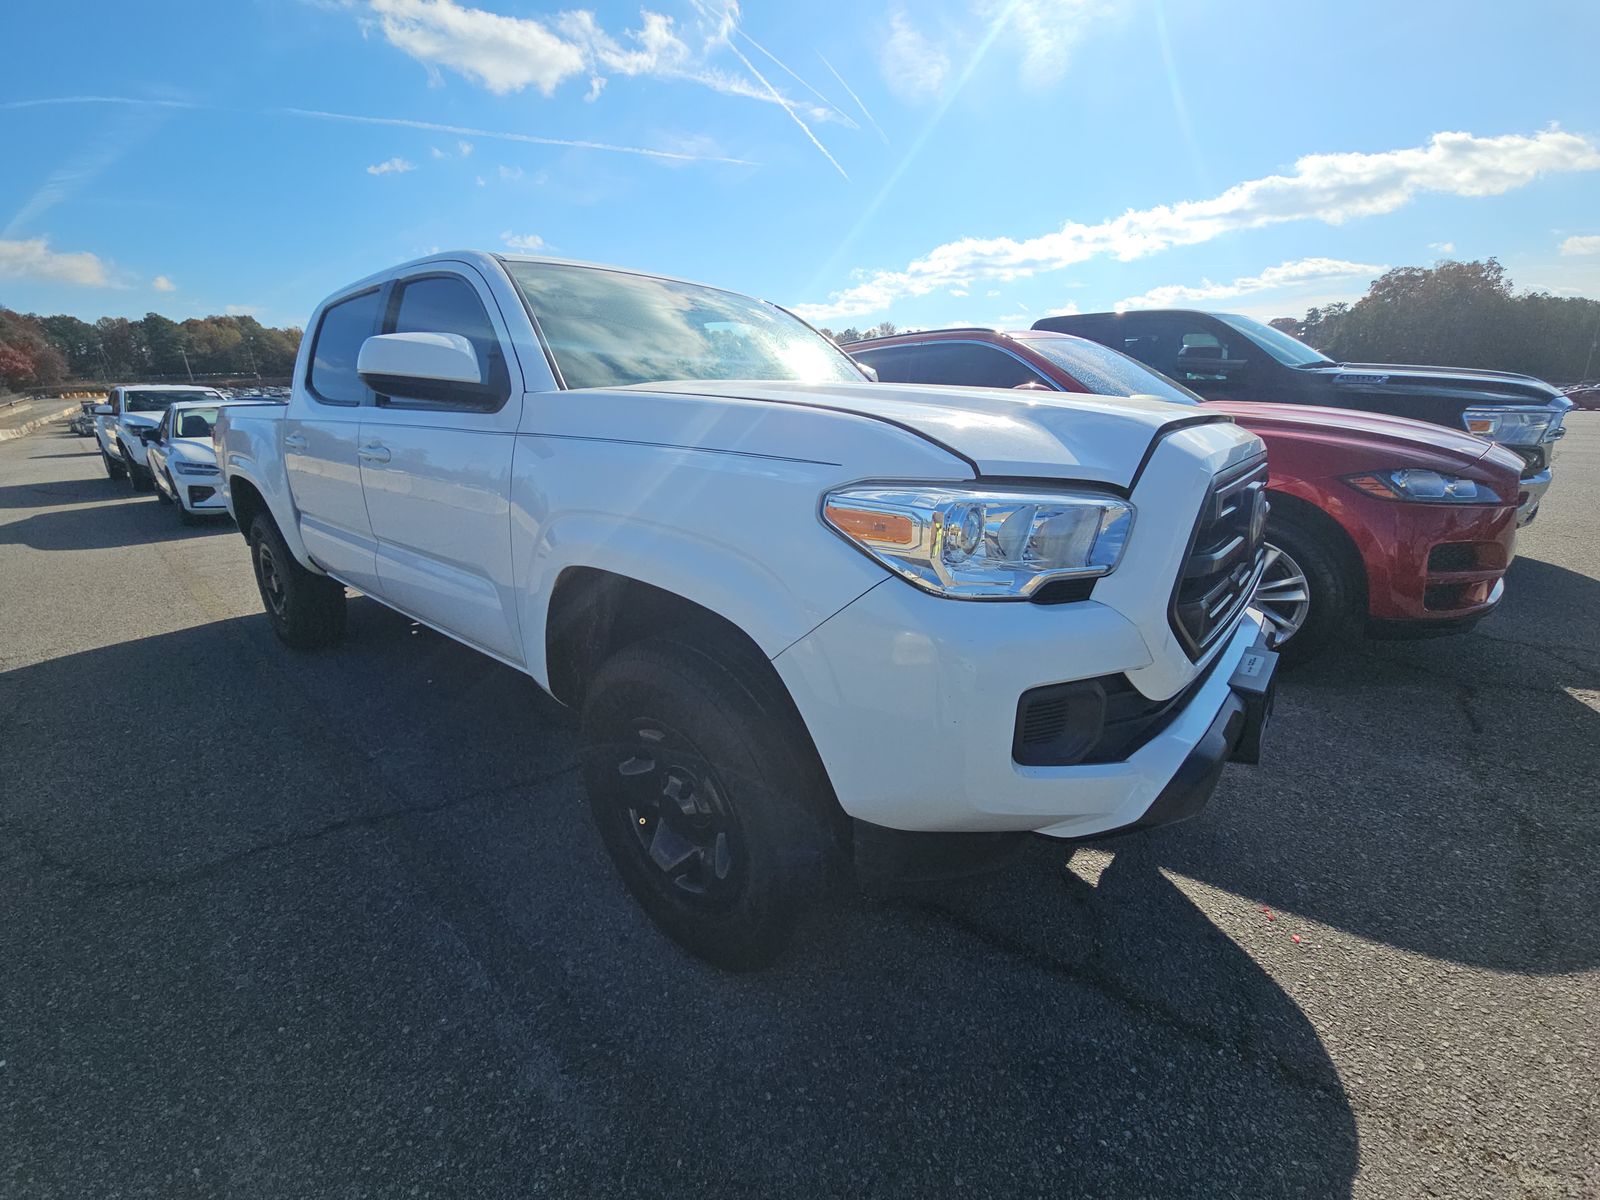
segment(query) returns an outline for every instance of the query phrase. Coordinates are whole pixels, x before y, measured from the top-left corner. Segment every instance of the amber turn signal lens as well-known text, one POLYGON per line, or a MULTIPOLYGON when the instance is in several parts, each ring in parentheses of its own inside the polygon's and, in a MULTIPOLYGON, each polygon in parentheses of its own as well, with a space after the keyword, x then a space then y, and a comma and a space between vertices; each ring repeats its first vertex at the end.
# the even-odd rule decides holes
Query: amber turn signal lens
POLYGON ((1376 497, 1392 500, 1396 498, 1394 489, 1385 483, 1376 475, 1367 474, 1348 477, 1348 482, 1360 490, 1376 497))
POLYGON ((909 516, 828 505, 825 510, 826 519, 840 531, 863 542, 882 545, 909 547, 915 544, 915 525, 909 516))

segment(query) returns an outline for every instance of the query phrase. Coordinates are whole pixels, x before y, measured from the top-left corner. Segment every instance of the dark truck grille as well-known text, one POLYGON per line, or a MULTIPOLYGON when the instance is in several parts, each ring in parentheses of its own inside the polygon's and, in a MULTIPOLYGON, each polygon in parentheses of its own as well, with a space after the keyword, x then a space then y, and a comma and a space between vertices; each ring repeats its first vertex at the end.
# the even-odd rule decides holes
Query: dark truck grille
POLYGON ((1198 659, 1215 640, 1229 629, 1254 593, 1264 564, 1263 539, 1268 505, 1266 495, 1268 472, 1264 455, 1224 471, 1214 479, 1202 508, 1171 600, 1170 619, 1175 633, 1191 658, 1198 659))

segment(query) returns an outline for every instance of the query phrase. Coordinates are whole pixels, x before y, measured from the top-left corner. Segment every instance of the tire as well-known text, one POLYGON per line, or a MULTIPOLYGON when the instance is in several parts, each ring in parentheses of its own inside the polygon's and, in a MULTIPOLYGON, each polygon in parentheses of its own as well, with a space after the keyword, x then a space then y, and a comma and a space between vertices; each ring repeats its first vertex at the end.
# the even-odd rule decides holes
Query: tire
POLYGON ((148 492, 154 488, 153 478, 149 470, 139 466, 125 444, 119 441, 121 451, 131 489, 135 492, 148 492))
POLYGON ((822 889, 828 860, 827 782, 803 727, 766 667, 711 638, 701 646, 657 637, 626 647, 603 664, 588 687, 582 711, 581 738, 588 805, 595 827, 625 885, 660 929, 687 951, 717 966, 737 972, 762 968, 774 960, 788 944, 797 922, 822 889))
POLYGON ((344 586, 331 578, 314 574, 296 561, 271 517, 265 512, 254 517, 249 534, 252 562, 268 620, 279 640, 296 649, 311 649, 334 644, 342 638, 346 622, 346 599, 344 586))
POLYGON ((1282 631, 1289 623, 1291 603, 1304 604, 1296 628, 1290 630, 1277 647, 1285 663, 1305 662, 1326 650, 1333 643, 1355 637, 1359 627, 1357 606, 1363 595, 1358 566, 1351 562, 1349 553, 1325 534, 1302 521, 1287 516, 1269 518, 1266 534, 1268 565, 1254 604, 1269 616, 1269 626, 1282 631), (1291 582, 1295 576, 1302 582, 1303 601, 1291 602, 1287 598, 1297 593, 1291 582))
POLYGON ((108 477, 113 480, 120 480, 126 478, 127 472, 126 464, 113 458, 101 447, 101 455, 108 477))
MULTIPOLYGON (((164 505, 176 504, 177 489, 169 471, 164 471, 162 477, 172 490, 170 494, 161 487, 159 481, 155 481, 155 493, 157 501, 164 505)), ((182 504, 177 504, 180 509, 182 509, 182 504)))

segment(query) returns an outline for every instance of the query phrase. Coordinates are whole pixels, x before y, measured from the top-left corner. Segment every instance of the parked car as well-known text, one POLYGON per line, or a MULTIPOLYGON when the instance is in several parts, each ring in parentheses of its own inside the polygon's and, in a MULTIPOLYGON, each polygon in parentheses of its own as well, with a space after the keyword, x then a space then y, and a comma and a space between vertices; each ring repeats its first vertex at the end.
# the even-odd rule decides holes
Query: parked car
POLYGON ((80 402, 80 411, 72 416, 68 423, 69 429, 76 435, 80 437, 92 437, 95 433, 95 416, 94 412, 97 402, 92 400, 80 402))
POLYGON ((1321 407, 1209 401, 1115 350, 1080 337, 1039 331, 1004 332, 950 328, 851 343, 847 350, 887 382, 1025 388, 1122 396, 1151 396, 1226 413, 1265 442, 1268 454, 1267 562, 1255 603, 1274 629, 1277 648, 1302 658, 1362 629, 1380 636, 1424 636, 1468 628, 1497 607, 1514 549, 1521 459, 1477 437, 1420 422, 1321 407))
POLYGON ((215 389, 187 386, 142 384, 118 386, 110 389, 107 401, 95 406, 96 421, 95 430, 106 472, 111 479, 128 479, 134 491, 149 491, 153 485, 145 453, 145 443, 139 435, 140 430, 153 428, 166 408, 177 401, 194 400, 215 404, 223 398, 215 389))
POLYGON ((175 402, 166 409, 155 427, 140 432, 158 500, 173 505, 181 522, 194 525, 208 516, 227 516, 220 488, 221 480, 212 435, 221 408, 253 403, 276 403, 266 399, 230 399, 220 403, 189 400, 175 402))
POLYGON ((1571 402, 1545 381, 1509 372, 1431 366, 1337 363, 1287 333, 1247 317, 1182 310, 1145 310, 1049 317, 1035 322, 1033 328, 1085 337, 1124 352, 1210 400, 1320 405, 1418 419, 1471 433, 1502 444, 1523 459, 1519 524, 1531 523, 1551 482, 1551 463, 1571 402))
POLYGON ((711 287, 584 264, 468 252, 419 259, 340 289, 311 314, 287 407, 223 408, 216 424, 225 500, 245 534, 269 622, 290 647, 323 646, 343 634, 347 585, 523 672, 578 709, 589 812, 622 880, 662 929, 696 954, 735 968, 765 963, 836 867, 868 875, 951 854, 981 857, 1033 831, 1067 840, 1171 822, 1200 809, 1228 760, 1256 760, 1276 661, 1248 604, 1264 562, 1265 458, 1261 441, 1224 416, 1166 403, 876 385, 833 344, 779 308, 711 287))
POLYGON ((1600 381, 1585 381, 1564 389, 1563 393, 1573 404, 1576 408, 1587 410, 1600 410, 1600 381))

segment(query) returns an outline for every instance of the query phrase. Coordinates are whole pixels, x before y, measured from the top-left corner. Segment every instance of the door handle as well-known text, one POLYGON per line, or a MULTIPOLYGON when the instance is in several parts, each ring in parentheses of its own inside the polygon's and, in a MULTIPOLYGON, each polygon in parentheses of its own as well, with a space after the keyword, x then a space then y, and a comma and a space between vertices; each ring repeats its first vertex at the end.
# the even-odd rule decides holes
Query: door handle
POLYGON ((303 449, 308 445, 307 438, 302 434, 295 433, 286 435, 283 439, 283 445, 286 449, 299 450, 303 449))
POLYGON ((391 453, 388 448, 378 443, 371 443, 358 449, 358 456, 362 461, 381 464, 389 462, 391 458, 391 453))

